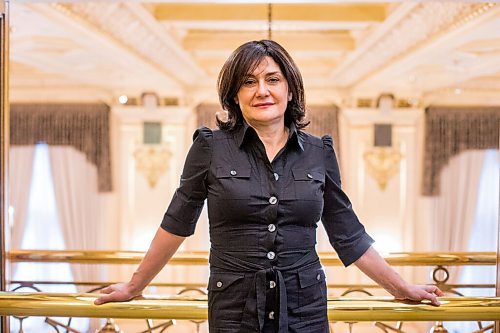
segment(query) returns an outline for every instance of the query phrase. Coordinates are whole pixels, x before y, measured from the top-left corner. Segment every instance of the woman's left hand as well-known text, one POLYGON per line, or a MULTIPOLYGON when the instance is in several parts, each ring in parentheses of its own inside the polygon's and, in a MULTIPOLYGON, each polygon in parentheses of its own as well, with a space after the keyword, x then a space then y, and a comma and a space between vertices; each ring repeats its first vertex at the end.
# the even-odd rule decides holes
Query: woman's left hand
POLYGON ((432 305, 439 306, 440 304, 437 298, 439 296, 444 296, 444 294, 437 286, 431 285, 416 285, 408 284, 406 288, 399 293, 394 296, 398 300, 409 300, 416 301, 429 300, 432 305))

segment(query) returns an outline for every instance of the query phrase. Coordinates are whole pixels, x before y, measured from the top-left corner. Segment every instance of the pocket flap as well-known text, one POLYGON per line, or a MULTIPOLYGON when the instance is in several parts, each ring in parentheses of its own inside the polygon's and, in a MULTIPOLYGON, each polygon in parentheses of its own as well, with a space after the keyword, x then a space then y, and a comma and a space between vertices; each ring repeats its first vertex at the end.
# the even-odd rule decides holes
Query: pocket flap
POLYGON ((211 273, 209 278, 208 287, 207 289, 210 291, 220 291, 224 290, 232 284, 237 281, 244 278, 244 274, 228 273, 211 273))
POLYGON ((292 169, 292 173, 295 181, 313 180, 324 181, 325 176, 324 175, 324 174, 318 171, 312 171, 301 169, 292 169))
POLYGON ((216 177, 219 178, 250 178, 251 168, 249 167, 244 167, 218 166, 216 170, 216 177))
POLYGON ((325 280, 325 273, 323 269, 321 268, 313 268, 311 269, 304 269, 298 272, 300 286, 301 288, 305 288, 321 282, 325 280))

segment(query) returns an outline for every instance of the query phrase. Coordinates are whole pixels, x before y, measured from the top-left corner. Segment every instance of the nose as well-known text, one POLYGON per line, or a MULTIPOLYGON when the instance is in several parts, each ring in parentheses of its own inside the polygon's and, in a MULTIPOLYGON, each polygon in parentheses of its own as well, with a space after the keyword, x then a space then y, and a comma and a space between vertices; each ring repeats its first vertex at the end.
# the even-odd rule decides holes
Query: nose
POLYGON ((269 90, 267 85, 265 81, 259 81, 256 94, 258 95, 256 96, 268 96, 269 94, 269 90))

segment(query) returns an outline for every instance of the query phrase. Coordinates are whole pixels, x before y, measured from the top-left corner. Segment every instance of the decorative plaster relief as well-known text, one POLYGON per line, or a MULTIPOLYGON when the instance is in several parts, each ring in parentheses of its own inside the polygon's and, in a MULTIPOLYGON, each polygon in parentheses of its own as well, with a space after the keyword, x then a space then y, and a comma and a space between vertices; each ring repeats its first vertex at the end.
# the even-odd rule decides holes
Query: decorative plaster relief
MULTIPOLYGON (((170 39, 161 36, 157 29, 165 29, 158 23, 151 23, 152 18, 150 13, 145 8, 123 3, 84 2, 82 3, 56 3, 51 6, 86 23, 96 29, 102 34, 106 35, 153 64, 183 85, 189 85, 198 80, 204 73, 194 62, 186 52, 182 53, 179 46, 169 43, 170 39), (179 68, 182 68, 182 73, 179 73, 179 68)), ((168 31, 161 31, 166 35, 168 31)))
POLYGON ((359 53, 357 57, 348 59, 350 66, 340 66, 341 70, 335 72, 334 76, 337 83, 342 86, 350 86, 385 67, 390 65, 436 38, 457 27, 462 23, 488 11, 494 4, 479 4, 448 2, 423 2, 417 5, 391 27, 381 26, 380 29, 387 29, 387 33, 382 35, 375 41, 369 39, 365 41, 373 44, 366 52, 359 53))

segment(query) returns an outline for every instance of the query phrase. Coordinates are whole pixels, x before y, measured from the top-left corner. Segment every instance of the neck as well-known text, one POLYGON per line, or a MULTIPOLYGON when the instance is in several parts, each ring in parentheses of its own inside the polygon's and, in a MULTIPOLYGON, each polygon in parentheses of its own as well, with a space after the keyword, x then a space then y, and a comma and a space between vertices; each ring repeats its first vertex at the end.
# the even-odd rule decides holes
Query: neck
POLYGON ((254 128, 257 134, 264 145, 269 161, 272 161, 279 151, 283 148, 287 141, 288 137, 288 128, 285 126, 283 121, 269 124, 262 125, 260 124, 253 124, 249 123, 250 126, 254 128))

